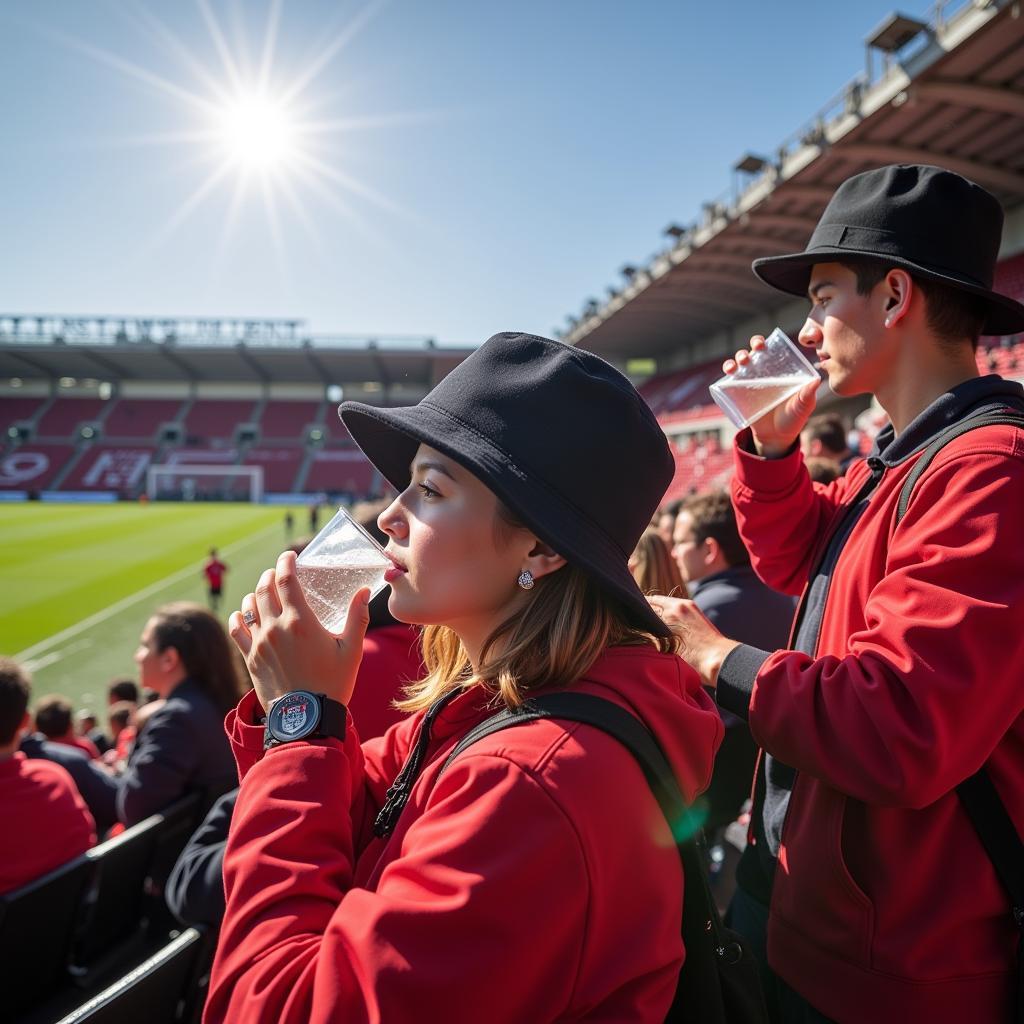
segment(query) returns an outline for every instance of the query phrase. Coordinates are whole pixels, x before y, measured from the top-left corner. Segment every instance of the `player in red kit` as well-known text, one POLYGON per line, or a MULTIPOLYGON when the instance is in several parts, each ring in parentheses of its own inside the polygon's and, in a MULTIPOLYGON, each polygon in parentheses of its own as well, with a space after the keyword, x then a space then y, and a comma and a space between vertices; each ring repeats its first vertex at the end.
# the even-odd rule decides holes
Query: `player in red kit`
POLYGON ((210 556, 202 571, 208 583, 208 599, 211 610, 217 611, 219 607, 224 577, 228 570, 228 566, 219 560, 216 548, 210 548, 210 556))

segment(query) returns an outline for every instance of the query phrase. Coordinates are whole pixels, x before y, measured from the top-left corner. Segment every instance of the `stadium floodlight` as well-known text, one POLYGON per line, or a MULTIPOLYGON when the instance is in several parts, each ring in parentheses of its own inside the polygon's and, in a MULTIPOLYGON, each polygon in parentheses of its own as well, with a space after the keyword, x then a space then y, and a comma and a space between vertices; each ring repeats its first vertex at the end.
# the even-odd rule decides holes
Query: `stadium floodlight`
POLYGON ((865 40, 866 45, 892 56, 923 31, 928 31, 928 23, 897 13, 892 13, 865 40))
MULTIPOLYGON (((169 493, 188 501, 201 492, 205 498, 218 491, 217 497, 222 497, 229 491, 229 484, 238 479, 245 479, 248 483, 248 501, 255 504, 262 502, 264 490, 264 471, 262 466, 245 465, 193 464, 178 463, 148 466, 146 477, 146 492, 151 501, 169 493), (206 486, 200 491, 200 483, 206 486)), ((230 490, 233 498, 233 486, 230 490)))
POLYGON ((764 157, 748 152, 739 160, 734 165, 733 170, 737 172, 752 174, 758 173, 766 169, 770 166, 770 162, 764 157))

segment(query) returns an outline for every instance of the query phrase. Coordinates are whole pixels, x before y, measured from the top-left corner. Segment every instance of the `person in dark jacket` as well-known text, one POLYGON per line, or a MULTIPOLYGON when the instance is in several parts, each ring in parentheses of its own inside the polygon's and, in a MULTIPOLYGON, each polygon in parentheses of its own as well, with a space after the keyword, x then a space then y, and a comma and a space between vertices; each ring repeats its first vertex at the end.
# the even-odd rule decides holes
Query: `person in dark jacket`
MULTIPOLYGON (((797 441, 815 405, 816 384, 809 385, 736 436, 733 494, 741 534, 762 580, 791 594, 804 593, 790 650, 767 651, 722 635, 688 602, 654 599, 685 636, 684 657, 716 691, 718 703, 746 719, 765 752, 755 789, 751 842, 740 861, 732 925, 767 948, 785 1021, 893 1024, 1012 1020, 1019 993, 1020 922, 957 788, 983 768, 1008 819, 1005 835, 1024 835, 1024 728, 1019 667, 1024 663, 1024 548, 1019 535, 1024 492, 1024 388, 994 375, 979 376, 975 353, 978 335, 1024 332, 1024 305, 992 289, 1004 217, 998 200, 982 187, 940 167, 910 165, 867 170, 840 184, 803 252, 757 260, 754 272, 779 290, 810 296, 811 309, 799 335, 841 397, 871 392, 890 420, 868 457, 826 487, 810 482, 797 441), (935 439, 946 441, 908 494, 912 474, 935 439), (985 411, 1016 414, 1011 422, 976 425, 985 411)), ((745 349, 723 367, 728 374, 751 358, 745 349)))
POLYGON ((125 825, 132 825, 194 791, 200 791, 209 803, 237 784, 235 767, 223 726, 224 715, 237 700, 242 690, 238 668, 223 627, 212 613, 198 605, 182 602, 163 606, 146 622, 135 657, 142 687, 153 690, 165 701, 140 730, 119 783, 118 816, 125 825))
MULTIPOLYGON (((725 634, 767 651, 786 647, 795 608, 794 598, 765 586, 752 569, 749 554, 741 539, 729 495, 723 491, 711 491, 685 498, 675 520, 673 554, 694 603, 715 627, 725 634)), ((734 821, 748 798, 758 749, 745 720, 720 708, 726 732, 716 757, 713 779, 705 797, 708 802, 707 830, 713 843, 716 832, 734 821)))

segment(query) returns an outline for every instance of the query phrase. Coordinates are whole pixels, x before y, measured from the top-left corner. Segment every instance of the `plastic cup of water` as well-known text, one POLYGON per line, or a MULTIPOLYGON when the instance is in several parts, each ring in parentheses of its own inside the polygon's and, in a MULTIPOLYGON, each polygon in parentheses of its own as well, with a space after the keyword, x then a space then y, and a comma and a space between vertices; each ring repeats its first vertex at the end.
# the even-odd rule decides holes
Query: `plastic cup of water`
POLYGON ((372 600, 386 585, 384 574, 393 564, 377 541, 349 516, 345 509, 340 509, 304 549, 296 559, 296 571, 306 601, 324 627, 333 634, 343 631, 351 598, 361 588, 369 586, 372 600))
POLYGON ((795 394, 810 381, 820 381, 819 373, 798 348, 781 329, 776 328, 766 337, 764 349, 751 352, 749 361, 734 373, 725 375, 710 386, 711 397, 738 429, 743 429, 795 394))

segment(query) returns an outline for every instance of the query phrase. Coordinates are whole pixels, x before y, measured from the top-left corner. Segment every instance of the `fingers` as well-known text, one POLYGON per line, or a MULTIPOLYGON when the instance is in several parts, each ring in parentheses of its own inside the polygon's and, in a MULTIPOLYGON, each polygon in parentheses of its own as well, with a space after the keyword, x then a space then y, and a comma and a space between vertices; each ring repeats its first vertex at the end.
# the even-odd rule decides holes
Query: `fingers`
POLYGON ((754 335, 750 340, 750 349, 742 349, 738 351, 733 359, 726 360, 723 364, 723 372, 730 375, 733 374, 750 362, 751 354, 761 351, 765 348, 765 338, 760 335, 754 335))
POLYGON ((291 551, 285 551, 279 556, 275 571, 277 592, 282 608, 289 607, 300 613, 308 609, 308 604, 302 591, 296 567, 296 554, 291 551))
MULTIPOLYGON (((243 622, 242 615, 239 611, 233 611, 229 617, 227 627, 230 636, 243 656, 247 658, 252 646, 252 634, 243 622)), ((247 595, 248 598, 255 595, 247 595)))
POLYGON ((255 611, 258 620, 268 622, 280 615, 282 610, 276 582, 275 569, 267 569, 262 574, 256 588, 255 595, 255 611))
POLYGON ((354 650, 361 650, 363 642, 369 623, 369 611, 370 589, 363 587, 353 597, 350 603, 347 616, 341 638, 344 644, 354 650))

